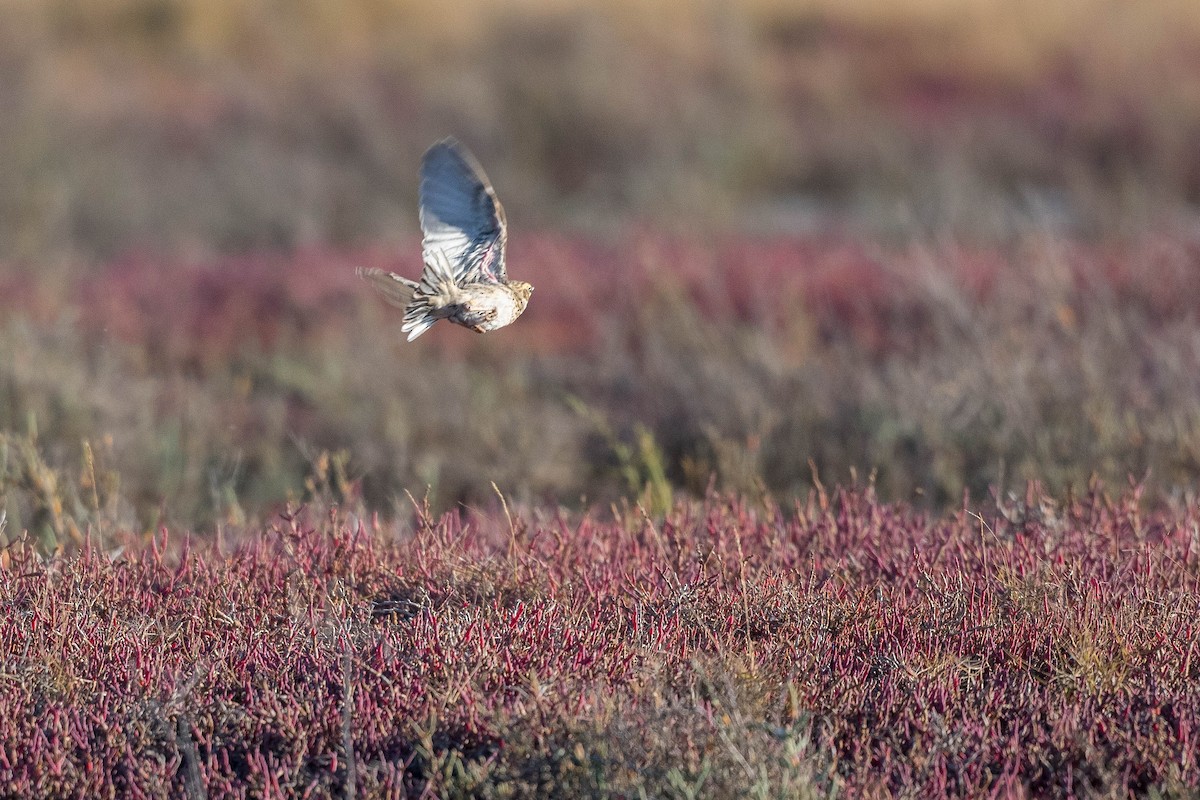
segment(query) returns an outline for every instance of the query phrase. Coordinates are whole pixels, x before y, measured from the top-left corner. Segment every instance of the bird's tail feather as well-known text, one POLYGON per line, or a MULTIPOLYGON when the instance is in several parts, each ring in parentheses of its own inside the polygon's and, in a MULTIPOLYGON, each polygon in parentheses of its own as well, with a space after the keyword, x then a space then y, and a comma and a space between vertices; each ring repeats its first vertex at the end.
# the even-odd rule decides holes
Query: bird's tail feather
POLYGON ((427 297, 417 296, 407 310, 400 331, 407 333, 407 341, 413 341, 431 327, 439 318, 429 304, 427 297))
POLYGON ((426 262, 419 284, 415 284, 415 290, 411 301, 407 306, 404 321, 401 327, 402 332, 408 333, 408 341, 412 341, 423 333, 439 319, 444 317, 449 298, 453 297, 456 291, 453 268, 447 256, 441 250, 436 250, 431 253, 431 259, 426 262))
POLYGON ((401 276, 381 269, 358 267, 355 272, 378 291, 389 304, 404 309, 408 307, 419 284, 401 276))

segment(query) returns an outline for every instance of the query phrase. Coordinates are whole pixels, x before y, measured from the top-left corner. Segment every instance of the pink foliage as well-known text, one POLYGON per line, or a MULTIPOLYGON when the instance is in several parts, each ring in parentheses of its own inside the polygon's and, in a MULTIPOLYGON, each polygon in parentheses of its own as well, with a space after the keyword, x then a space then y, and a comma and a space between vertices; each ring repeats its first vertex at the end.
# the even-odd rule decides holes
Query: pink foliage
MULTIPOLYGON (((1090 791, 1132 792, 1200 782, 1195 751, 1200 719, 1200 599, 1197 508, 1147 511, 1136 490, 1114 500, 1095 491, 1060 505, 1036 494, 980 516, 966 510, 933 518, 875 500, 872 492, 840 490, 785 510, 717 498, 675 509, 664 521, 547 518, 508 525, 500 516, 418 517, 410 535, 335 513, 318 521, 292 516, 226 551, 163 532, 149 547, 119 556, 90 547, 74 556, 40 560, 30 549, 10 548, 0 567, 0 793, 9 796, 186 796, 188 781, 199 781, 209 796, 341 795, 348 775, 343 725, 347 713, 359 790, 418 794, 433 779, 429 758, 454 752, 465 762, 488 766, 495 782, 538 755, 514 746, 514 731, 533 731, 536 742, 568 741, 577 724, 646 713, 648 697, 686 696, 695 676, 729 669, 732 680, 753 682, 778 699, 755 711, 764 726, 803 731, 841 796, 1084 796, 1090 791)), ((702 695, 696 713, 711 720, 702 695)))

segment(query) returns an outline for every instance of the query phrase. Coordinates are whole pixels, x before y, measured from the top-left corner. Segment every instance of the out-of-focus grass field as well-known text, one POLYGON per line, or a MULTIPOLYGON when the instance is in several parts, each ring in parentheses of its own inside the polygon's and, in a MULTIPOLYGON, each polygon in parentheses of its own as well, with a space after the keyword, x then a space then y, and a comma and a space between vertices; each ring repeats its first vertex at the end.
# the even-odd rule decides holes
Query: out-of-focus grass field
POLYGON ((1200 240, 1187 235, 1154 236, 1130 245, 1084 244, 1039 235, 984 250, 933 242, 888 249, 829 237, 694 241, 645 233, 615 244, 524 231, 511 246, 512 267, 539 288, 520 325, 482 338, 445 324, 411 345, 402 341, 397 312, 366 293, 351 267, 365 262, 417 274, 420 242, 413 238, 398 256, 386 248, 225 256, 189 265, 141 255, 110 261, 56 291, 20 275, 6 281, 17 314, 5 321, 0 362, 3 481, 12 536, 27 526, 41 542, 79 541, 87 525, 145 532, 160 522, 204 529, 264 520, 283 502, 328 493, 390 514, 427 490, 436 509, 495 504, 492 481, 524 505, 584 509, 628 498, 661 512, 675 490, 700 497, 708 487, 785 498, 824 482, 874 481, 882 496, 937 509, 1042 481, 1055 493, 1085 488, 1094 475, 1119 488, 1131 476, 1162 492, 1191 497, 1200 471, 1200 240))
POLYGON ((973 237, 998 236, 1035 222, 1091 234, 1134 229, 1200 199, 1200 9, 1188 0, 1071 0, 1050 4, 1027 0, 741 0, 731 3, 537 0, 457 2, 453 8, 394 0, 294 0, 96 0, 86 3, 4 0, 0 61, 0 255, 33 259, 46 252, 112 255, 136 243, 187 252, 336 243, 391 242, 414 228, 414 169, 422 149, 450 131, 464 137, 487 165, 519 227, 594 226, 631 218, 690 229, 824 229, 834 224, 899 236, 950 230, 973 237))
POLYGON ((938 507, 1041 479, 1055 492, 1084 485, 1094 472, 1115 486, 1131 475, 1167 490, 1190 486, 1200 469, 1195 206, 1200 194, 1200 13, 1193 4, 937 2, 681 4, 463 3, 450 10, 377 0, 337 4, 100 0, 89 4, 4 2, 0 80, 0 353, 0 481, 13 531, 58 541, 99 520, 147 531, 159 520, 203 528, 257 518, 318 482, 362 492, 375 509, 429 485, 436 508, 490 498, 492 480, 523 501, 584 507, 642 493, 702 492, 715 475, 718 488, 786 494, 812 486, 813 468, 829 482, 876 474, 883 496, 938 507), (415 175, 423 147, 453 131, 486 162, 512 219, 512 271, 540 289, 522 325, 484 339, 438 330, 414 347, 401 347, 397 318, 348 277, 357 262, 418 274, 415 175))
POLYGON ((857 796, 1189 796, 1197 781, 1197 490, 1200 478, 1200 5, 1182 0, 972 0, 515 3, 279 0, 0 0, 0 792, 199 797, 228 793, 357 796, 857 796), (479 154, 509 212, 511 274, 538 287, 528 311, 514 326, 483 337, 442 324, 411 345, 402 341, 399 316, 352 275, 356 264, 419 273, 416 186, 421 151, 451 133, 479 154))

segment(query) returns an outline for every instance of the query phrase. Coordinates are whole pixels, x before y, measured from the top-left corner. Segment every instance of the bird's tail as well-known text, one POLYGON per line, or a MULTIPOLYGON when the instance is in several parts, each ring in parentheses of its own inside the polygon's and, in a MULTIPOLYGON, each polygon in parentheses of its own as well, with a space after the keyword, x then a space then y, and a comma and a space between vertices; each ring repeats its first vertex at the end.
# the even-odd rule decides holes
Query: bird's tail
POLYGON ((412 341, 423 333, 438 320, 450 315, 458 297, 458 289, 453 268, 447 256, 440 250, 434 250, 429 254, 430 258, 426 261, 420 282, 416 285, 411 302, 407 306, 404 321, 400 330, 408 334, 408 341, 412 341))
POLYGON ((427 262, 419 283, 383 270, 358 267, 357 274, 377 289, 389 303, 405 310, 404 321, 400 329, 407 334, 408 341, 412 341, 422 334, 438 320, 450 315, 458 295, 453 269, 446 255, 440 251, 433 251, 431 260, 427 262))
POLYGON ((414 293, 418 287, 417 283, 396 274, 375 268, 357 267, 356 272, 359 277, 366 281, 378 291, 388 303, 402 309, 407 309, 413 298, 414 293))
POLYGON ((438 318, 432 314, 428 297, 423 294, 424 281, 420 284, 396 274, 379 269, 358 267, 356 271, 358 275, 377 289, 388 303, 405 310, 405 316, 401 331, 409 334, 407 338, 410 342, 430 327, 438 318))

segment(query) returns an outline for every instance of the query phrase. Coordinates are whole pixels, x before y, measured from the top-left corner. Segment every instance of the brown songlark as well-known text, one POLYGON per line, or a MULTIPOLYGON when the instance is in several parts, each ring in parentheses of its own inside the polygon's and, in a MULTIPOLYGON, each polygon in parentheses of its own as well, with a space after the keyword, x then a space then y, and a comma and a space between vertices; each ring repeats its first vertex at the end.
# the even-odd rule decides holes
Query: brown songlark
POLYGON ((387 301, 405 310, 402 328, 411 342, 441 318, 482 333, 511 324, 525 309, 534 288, 526 282, 508 280, 505 261, 506 225, 504 210, 484 172, 472 155, 452 138, 435 143, 424 155, 421 169, 420 202, 424 269, 419 282, 379 269, 358 268, 358 274, 383 294, 387 301))

